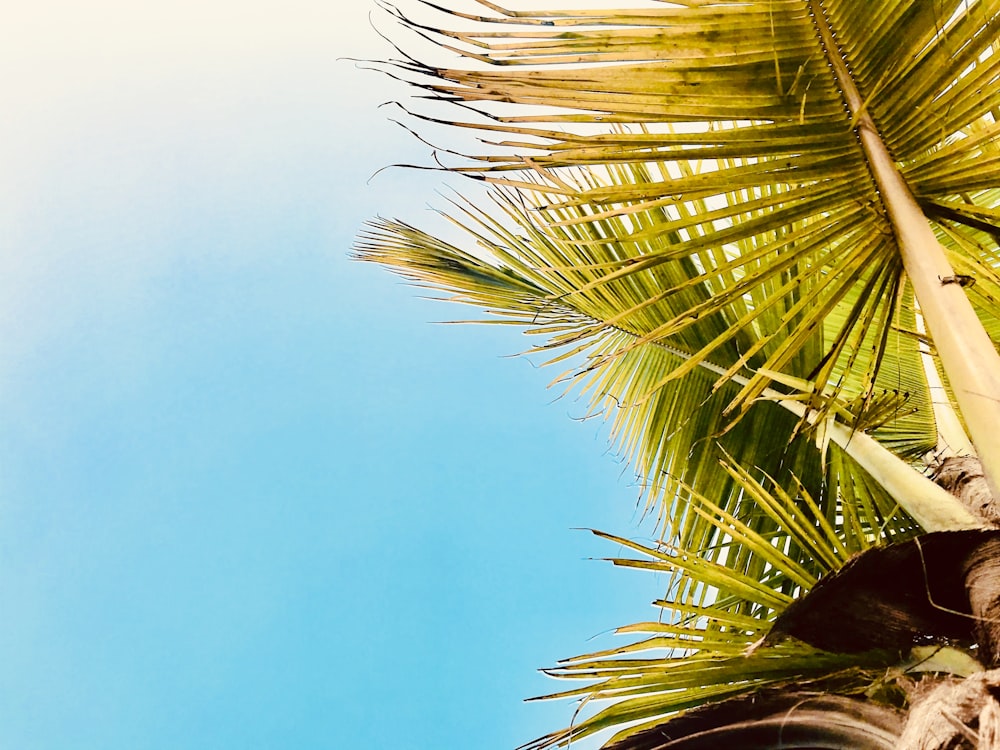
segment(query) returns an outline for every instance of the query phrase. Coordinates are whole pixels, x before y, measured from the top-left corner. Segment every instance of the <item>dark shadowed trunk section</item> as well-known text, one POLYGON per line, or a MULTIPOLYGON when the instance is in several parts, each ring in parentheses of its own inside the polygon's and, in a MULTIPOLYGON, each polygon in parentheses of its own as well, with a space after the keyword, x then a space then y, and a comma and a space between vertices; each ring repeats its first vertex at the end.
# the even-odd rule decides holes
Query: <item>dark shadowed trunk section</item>
POLYGON ((868 701, 836 695, 826 695, 783 688, 765 690, 702 706, 614 743, 607 750, 719 750, 727 747, 736 750, 895 750, 896 741, 903 729, 903 717, 900 711, 868 701))
POLYGON ((930 643, 966 648, 987 669, 963 679, 927 676, 916 682, 910 696, 911 707, 905 730, 895 750, 958 750, 962 748, 1000 750, 1000 528, 930 533, 898 544, 872 548, 853 557, 841 570, 824 578, 778 616, 763 644, 773 644, 789 636, 829 651, 858 654, 870 649, 896 649, 904 653, 915 644, 930 643))
POLYGON ((972 646, 979 635, 976 626, 978 615, 969 599, 970 580, 975 579, 978 601, 985 604, 991 597, 989 586, 998 582, 990 576, 992 550, 1000 549, 1000 529, 973 530, 931 533, 897 544, 869 549, 848 561, 841 570, 822 579, 806 594, 788 606, 777 618, 764 642, 772 645, 788 635, 820 649, 838 653, 860 653, 874 649, 907 650, 916 645, 942 641, 972 646))

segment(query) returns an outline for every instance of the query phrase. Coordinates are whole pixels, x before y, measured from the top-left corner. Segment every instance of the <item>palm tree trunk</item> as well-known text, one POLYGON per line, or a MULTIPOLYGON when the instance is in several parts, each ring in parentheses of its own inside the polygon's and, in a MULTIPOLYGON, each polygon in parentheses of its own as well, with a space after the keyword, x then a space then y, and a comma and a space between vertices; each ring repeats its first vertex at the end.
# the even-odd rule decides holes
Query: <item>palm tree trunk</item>
POLYGON ((918 685, 918 691, 910 696, 911 706, 904 731, 895 746, 896 750, 951 750, 955 748, 975 747, 979 750, 997 750, 1000 736, 1000 707, 993 695, 1000 683, 1000 672, 987 670, 962 680, 950 678, 928 679, 918 685))
POLYGON ((1000 355, 977 317, 960 284, 953 282, 955 274, 926 217, 916 202, 865 107, 863 99, 843 59, 819 2, 810 0, 810 6, 826 50, 827 57, 856 124, 858 133, 899 247, 903 263, 975 447, 982 460, 984 472, 994 497, 1000 487, 1000 375, 1000 355))
MULTIPOLYGON (((931 397, 933 411, 938 431, 938 444, 934 454, 937 459, 947 459, 955 456, 966 457, 975 457, 975 450, 957 414, 939 375, 935 360, 926 344, 921 344, 921 358, 928 387, 931 397)), ((917 333, 924 337, 927 332, 918 304, 915 319, 917 333)))

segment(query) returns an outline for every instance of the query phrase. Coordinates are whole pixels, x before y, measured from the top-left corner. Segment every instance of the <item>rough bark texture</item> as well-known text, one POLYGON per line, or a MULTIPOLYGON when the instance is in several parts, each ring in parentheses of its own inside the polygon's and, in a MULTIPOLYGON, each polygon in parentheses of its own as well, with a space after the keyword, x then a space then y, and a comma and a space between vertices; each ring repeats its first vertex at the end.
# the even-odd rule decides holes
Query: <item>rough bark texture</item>
POLYGON ((992 700, 986 701, 979 714, 979 740, 978 747, 984 750, 993 750, 1000 747, 1000 703, 997 702, 996 690, 989 690, 992 700))
POLYGON ((972 551, 965 561, 965 585, 972 614, 975 619, 974 634, 980 650, 979 659, 983 664, 990 668, 1000 667, 1000 539, 993 537, 986 540, 972 551))
POLYGON ((977 748, 981 750, 997 750, 997 739, 1000 735, 1000 706, 995 697, 1000 691, 1000 671, 994 670, 969 676, 963 680, 948 678, 924 683, 924 689, 911 696, 911 706, 905 728, 896 746, 897 750, 956 750, 960 748, 977 748))
POLYGON ((973 456, 951 456, 941 460, 934 469, 933 480, 940 486, 959 499, 972 513, 993 525, 1000 525, 1000 505, 995 502, 990 490, 979 459, 973 456))

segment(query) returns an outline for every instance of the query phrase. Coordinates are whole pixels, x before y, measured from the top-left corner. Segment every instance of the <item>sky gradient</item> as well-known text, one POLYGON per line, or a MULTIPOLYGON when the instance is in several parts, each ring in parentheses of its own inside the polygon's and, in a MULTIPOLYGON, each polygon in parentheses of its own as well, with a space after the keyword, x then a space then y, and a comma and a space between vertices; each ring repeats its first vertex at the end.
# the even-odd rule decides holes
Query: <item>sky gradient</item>
POLYGON ((534 671, 561 658, 609 646, 611 627, 656 616, 647 604, 660 592, 655 578, 587 560, 617 552, 575 527, 637 535, 636 494, 596 422, 578 423, 584 406, 544 389, 555 373, 506 356, 528 347, 516 331, 430 324, 470 313, 427 301, 380 269, 347 258, 362 222, 379 214, 432 225, 444 181, 438 174, 380 167, 397 162, 427 162, 426 148, 393 123, 381 102, 406 95, 400 87, 343 59, 392 55, 371 27, 367 4, 297 1, 41 2, 19 5, 0 30, 0 77, 7 116, 0 121, 0 708, 0 747, 24 750, 186 748, 511 748, 570 721, 570 704, 523 704, 521 699, 559 687, 534 671))

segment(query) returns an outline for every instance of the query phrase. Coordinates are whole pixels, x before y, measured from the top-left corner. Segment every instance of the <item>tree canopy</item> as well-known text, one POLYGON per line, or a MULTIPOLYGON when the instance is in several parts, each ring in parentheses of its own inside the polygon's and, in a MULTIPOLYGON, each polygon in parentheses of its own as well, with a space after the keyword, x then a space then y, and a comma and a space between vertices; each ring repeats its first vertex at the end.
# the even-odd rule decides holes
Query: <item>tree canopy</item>
MULTIPOLYGON (((531 746, 545 748, 616 725, 622 743, 674 712, 776 684, 870 694, 887 667, 904 673, 927 658, 910 648, 845 655, 793 640, 759 644, 782 611, 859 552, 926 532, 969 529, 990 525, 924 476, 949 445, 947 419, 967 429, 993 491, 1000 485, 1000 364, 995 343, 1000 337, 1000 1, 802 0, 637 2, 635 9, 513 10, 480 0, 481 14, 420 2, 440 13, 440 24, 417 23, 404 9, 385 6, 404 27, 454 56, 451 66, 432 65, 404 52, 387 69, 417 86, 430 102, 412 118, 479 134, 480 152, 441 151, 436 164, 493 186, 491 206, 456 200, 447 213, 467 234, 461 248, 402 221, 377 219, 360 238, 357 252, 453 299, 479 307, 495 322, 522 326, 538 343, 531 347, 567 370, 556 380, 588 397, 592 411, 609 419, 617 446, 632 462, 660 531, 659 545, 614 538, 636 555, 615 563, 667 572, 670 582, 660 621, 621 629, 640 638, 621 648, 568 661, 553 673, 588 682, 563 694, 615 700, 605 709, 531 746)), ((969 661, 954 657, 952 672, 967 671, 969 661)), ((888 688, 886 705, 904 705, 888 688)))

